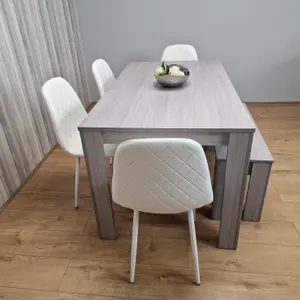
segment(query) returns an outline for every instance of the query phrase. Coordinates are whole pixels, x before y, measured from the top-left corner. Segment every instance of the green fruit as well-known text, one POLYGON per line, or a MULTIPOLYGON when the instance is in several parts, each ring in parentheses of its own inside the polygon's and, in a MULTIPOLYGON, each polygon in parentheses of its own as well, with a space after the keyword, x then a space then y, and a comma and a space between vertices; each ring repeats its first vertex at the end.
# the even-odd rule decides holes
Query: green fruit
POLYGON ((166 64, 165 67, 165 75, 168 75, 169 73, 169 69, 170 71, 169 65, 166 64))

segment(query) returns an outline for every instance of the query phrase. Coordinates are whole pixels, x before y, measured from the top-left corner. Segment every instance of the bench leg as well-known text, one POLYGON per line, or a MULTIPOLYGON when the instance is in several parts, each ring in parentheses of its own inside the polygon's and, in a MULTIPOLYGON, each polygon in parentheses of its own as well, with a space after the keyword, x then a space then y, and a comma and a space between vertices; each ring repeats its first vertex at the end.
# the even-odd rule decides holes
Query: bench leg
POLYGON ((264 203, 265 196, 268 184, 272 163, 253 163, 248 189, 244 211, 242 219, 245 221, 252 221, 256 222, 260 221, 262 211, 264 203))
POLYGON ((221 218, 222 203, 223 201, 224 186, 226 166, 226 161, 224 160, 216 160, 214 174, 213 191, 214 189, 214 200, 212 203, 212 219, 215 220, 220 220, 221 218))

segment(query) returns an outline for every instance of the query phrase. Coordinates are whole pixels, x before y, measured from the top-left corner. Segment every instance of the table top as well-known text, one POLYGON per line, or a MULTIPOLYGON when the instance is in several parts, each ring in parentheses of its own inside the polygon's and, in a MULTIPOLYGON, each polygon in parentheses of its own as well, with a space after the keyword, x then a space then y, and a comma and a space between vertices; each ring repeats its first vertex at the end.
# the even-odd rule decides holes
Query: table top
POLYGON ((104 95, 80 125, 79 130, 97 129, 102 131, 109 130, 144 129, 186 129, 214 132, 255 132, 255 125, 245 109, 226 72, 220 62, 196 61, 198 62, 183 62, 182 64, 190 69, 190 77, 186 84, 179 88, 167 89, 160 86, 156 81, 154 73, 160 62, 133 62, 128 64, 117 79, 113 88, 104 95))

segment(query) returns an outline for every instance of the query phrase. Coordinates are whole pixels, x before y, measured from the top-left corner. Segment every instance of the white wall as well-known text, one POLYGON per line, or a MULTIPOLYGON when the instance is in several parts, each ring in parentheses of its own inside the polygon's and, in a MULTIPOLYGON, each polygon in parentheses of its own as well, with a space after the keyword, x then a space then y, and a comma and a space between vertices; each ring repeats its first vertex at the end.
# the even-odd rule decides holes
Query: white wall
POLYGON ((117 76, 127 62, 143 60, 159 60, 165 46, 174 43, 186 43, 193 44, 197 49, 200 59, 221 59, 243 101, 300 101, 300 0, 294 0, 120 0, 76 0, 78 11, 81 35, 89 77, 89 84, 92 98, 95 102, 99 97, 98 92, 91 73, 91 63, 100 56, 108 61, 117 76))

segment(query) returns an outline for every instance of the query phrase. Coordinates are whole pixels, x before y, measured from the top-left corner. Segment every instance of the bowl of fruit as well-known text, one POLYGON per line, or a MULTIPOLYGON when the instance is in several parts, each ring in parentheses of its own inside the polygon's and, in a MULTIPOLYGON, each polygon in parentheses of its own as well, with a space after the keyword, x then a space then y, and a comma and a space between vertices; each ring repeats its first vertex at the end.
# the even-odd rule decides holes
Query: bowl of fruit
POLYGON ((162 86, 166 88, 173 88, 178 87, 182 85, 188 80, 190 73, 189 69, 179 64, 167 64, 163 61, 161 65, 157 68, 155 73, 155 77, 158 83, 162 86))

